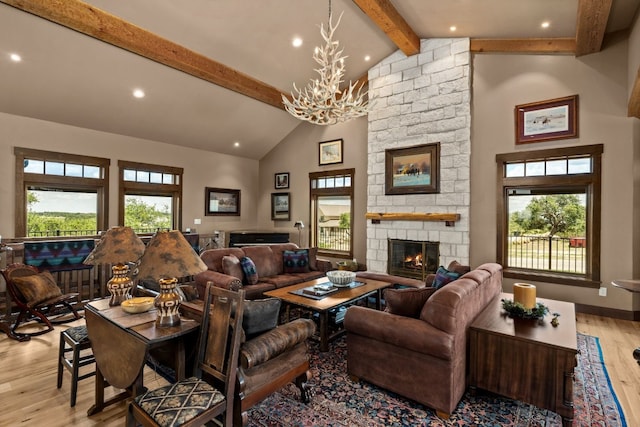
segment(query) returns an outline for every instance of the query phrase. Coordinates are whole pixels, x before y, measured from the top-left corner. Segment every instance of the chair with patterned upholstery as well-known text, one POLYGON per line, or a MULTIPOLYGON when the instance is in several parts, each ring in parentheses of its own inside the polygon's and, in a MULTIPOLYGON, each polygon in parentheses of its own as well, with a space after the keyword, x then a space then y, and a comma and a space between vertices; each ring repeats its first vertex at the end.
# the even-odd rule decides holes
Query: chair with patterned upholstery
POLYGON ((229 427, 233 426, 233 401, 242 331, 242 320, 244 291, 232 291, 216 287, 210 282, 206 286, 204 300, 203 313, 209 313, 202 319, 196 364, 194 376, 145 393, 138 396, 129 404, 127 416, 127 426, 136 426, 136 421, 146 426, 198 426, 222 417, 222 424, 229 427))
POLYGON ((68 314, 72 314, 73 319, 80 319, 81 317, 71 302, 77 301, 78 293, 63 294, 57 284, 51 273, 47 271, 39 272, 37 268, 26 264, 15 263, 6 267, 2 272, 11 298, 20 311, 11 329, 18 336, 34 336, 43 334, 53 330, 53 324, 59 324, 70 320, 68 314), (47 327, 36 332, 28 333, 17 332, 16 330, 22 322, 30 318, 34 317, 47 327))

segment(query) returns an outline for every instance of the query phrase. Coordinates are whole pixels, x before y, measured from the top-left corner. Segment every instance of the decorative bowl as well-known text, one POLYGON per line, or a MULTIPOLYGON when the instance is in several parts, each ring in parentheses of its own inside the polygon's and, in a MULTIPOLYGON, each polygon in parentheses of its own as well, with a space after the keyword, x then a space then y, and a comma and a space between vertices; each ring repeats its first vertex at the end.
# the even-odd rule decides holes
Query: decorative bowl
POLYGON ((131 314, 146 312, 154 306, 155 297, 137 297, 126 300, 124 300, 121 304, 122 309, 126 312, 131 314))
POLYGON ((333 270, 326 273, 327 278, 332 282, 334 286, 339 287, 344 287, 348 286, 355 280, 356 274, 355 272, 343 270, 333 270))

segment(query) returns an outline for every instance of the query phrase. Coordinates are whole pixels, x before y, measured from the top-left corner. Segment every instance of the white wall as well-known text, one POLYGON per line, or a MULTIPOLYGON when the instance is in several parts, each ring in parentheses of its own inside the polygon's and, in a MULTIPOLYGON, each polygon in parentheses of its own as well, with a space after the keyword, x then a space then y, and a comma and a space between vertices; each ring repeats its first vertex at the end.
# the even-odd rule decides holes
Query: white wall
MULTIPOLYGON (((539 296, 585 304, 630 310, 632 305, 631 293, 610 286, 612 279, 632 278, 634 259, 632 237, 634 209, 633 203, 634 183, 633 175, 634 165, 633 124, 637 119, 627 118, 628 81, 627 70, 627 41, 618 41, 607 46, 602 52, 577 58, 570 56, 475 54, 473 61, 473 107, 471 174, 471 264, 476 265, 496 259, 496 154, 559 147, 595 144, 604 144, 602 179, 602 220, 601 275, 602 285, 608 288, 608 297, 598 297, 598 290, 553 284, 537 283, 539 296), (579 138, 521 145, 514 144, 514 105, 573 95, 579 94, 579 138)), ((510 291, 512 281, 505 280, 505 290, 510 291)))
POLYGON ((291 232, 291 242, 298 243, 298 231, 292 226, 296 220, 302 220, 307 227, 302 232, 302 246, 309 245, 310 196, 309 189, 309 172, 350 168, 355 168, 354 194, 354 218, 352 218, 354 231, 354 256, 359 262, 364 263, 366 250, 365 222, 367 175, 366 170, 367 118, 363 117, 331 126, 320 126, 302 122, 279 144, 260 161, 260 183, 257 225, 261 229, 291 232), (340 139, 344 140, 343 149, 343 163, 319 166, 319 142, 340 139), (271 196, 272 192, 291 192, 291 221, 271 221, 271 196), (290 188, 286 190, 275 190, 274 185, 274 173, 288 172, 290 176, 290 188))
POLYGON ((258 161, 175 146, 157 142, 69 126, 61 124, 0 113, 0 203, 0 235, 14 238, 15 186, 15 158, 13 154, 14 147, 20 147, 100 157, 111 158, 109 210, 109 226, 117 225, 118 199, 118 159, 184 168, 183 199, 183 229, 194 228, 203 234, 218 230, 229 230, 255 227, 258 195, 258 161), (215 187, 241 189, 241 217, 228 216, 220 217, 204 216, 205 187, 215 187), (202 225, 194 225, 194 219, 202 219, 202 225))

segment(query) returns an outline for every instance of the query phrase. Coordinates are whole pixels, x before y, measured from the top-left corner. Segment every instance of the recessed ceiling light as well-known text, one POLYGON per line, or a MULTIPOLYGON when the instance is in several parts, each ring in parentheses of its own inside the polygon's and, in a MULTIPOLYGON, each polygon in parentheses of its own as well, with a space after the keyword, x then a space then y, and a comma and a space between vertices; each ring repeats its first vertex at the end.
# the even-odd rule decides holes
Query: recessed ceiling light
POLYGON ((239 147, 240 145, 240 143, 236 141, 236 142, 233 143, 234 147, 239 147))
POLYGON ((449 29, 451 32, 455 32, 457 29, 457 27, 453 25, 449 27, 449 29))
POLYGON ((10 59, 14 62, 20 62, 22 59, 20 55, 15 53, 11 53, 10 55, 10 59))
POLYGON ((295 37, 292 41, 292 45, 295 47, 299 47, 303 44, 303 40, 299 37, 295 37))
POLYGON ((145 96, 145 92, 141 89, 134 89, 133 94, 134 97, 137 98, 144 98, 145 96))
POLYGON ((370 55, 366 55, 364 58, 364 60, 368 62, 368 60, 369 62, 371 58, 370 55))
POLYGON ((548 28, 550 26, 550 22, 546 21, 545 21, 541 23, 541 27, 544 28, 548 28))

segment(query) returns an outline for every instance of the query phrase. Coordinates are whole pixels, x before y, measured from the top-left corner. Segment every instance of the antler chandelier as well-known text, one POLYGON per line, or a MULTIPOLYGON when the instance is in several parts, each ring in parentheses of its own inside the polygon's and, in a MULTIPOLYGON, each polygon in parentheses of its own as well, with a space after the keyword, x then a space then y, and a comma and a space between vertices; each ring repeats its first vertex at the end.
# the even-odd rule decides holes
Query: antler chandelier
POLYGON ((340 86, 343 81, 345 69, 344 61, 347 57, 342 55, 343 50, 339 46, 339 42, 333 40, 334 33, 339 24, 342 17, 342 12, 337 22, 333 26, 331 10, 331 0, 329 0, 329 20, 327 30, 320 24, 320 30, 322 37, 326 43, 324 47, 316 47, 312 58, 321 66, 314 70, 321 76, 317 79, 312 79, 306 87, 300 90, 293 83, 292 101, 282 94, 283 102, 286 110, 296 118, 320 125, 331 125, 368 114, 369 103, 367 91, 362 92, 364 85, 358 85, 358 80, 353 84, 350 80, 348 88, 341 91, 340 86))

